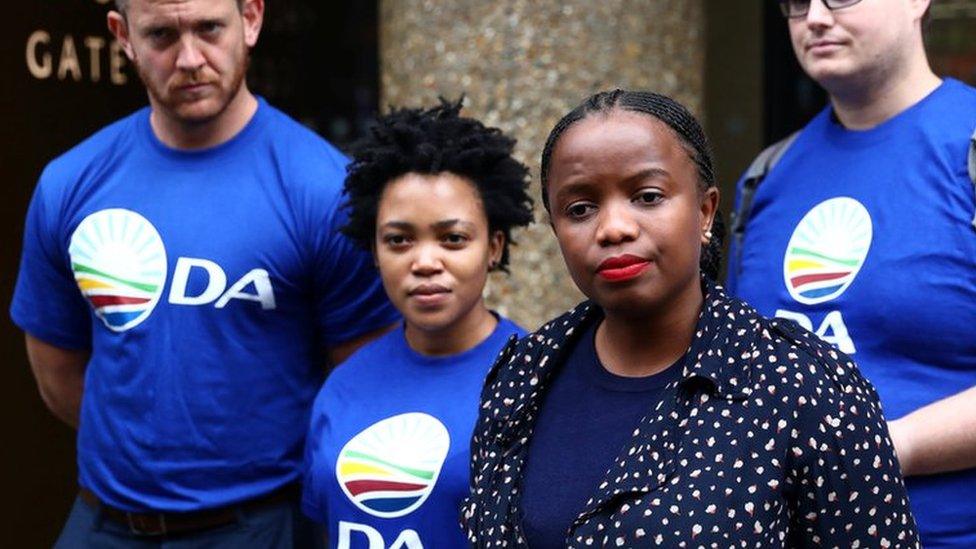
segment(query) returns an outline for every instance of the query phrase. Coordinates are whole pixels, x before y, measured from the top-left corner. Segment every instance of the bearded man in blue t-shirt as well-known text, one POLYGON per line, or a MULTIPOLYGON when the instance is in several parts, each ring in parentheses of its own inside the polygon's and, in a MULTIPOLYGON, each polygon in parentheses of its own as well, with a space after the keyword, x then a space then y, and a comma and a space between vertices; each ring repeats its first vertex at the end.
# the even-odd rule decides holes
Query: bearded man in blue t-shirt
POLYGON ((264 14, 264 0, 118 0, 107 21, 147 88, 150 106, 108 126, 49 164, 42 174, 27 215, 22 262, 10 314, 26 334, 28 355, 43 398, 55 415, 79 430, 77 443, 80 493, 58 543, 59 547, 127 547, 153 543, 173 547, 304 547, 322 541, 297 508, 307 416, 328 362, 337 363, 396 319, 368 256, 336 231, 347 223, 340 206, 346 158, 327 143, 248 91, 245 78, 249 50, 257 41, 264 14))
POLYGON ((729 288, 766 314, 790 318, 852 356, 880 393, 924 547, 976 547, 976 388, 976 200, 967 169, 968 142, 976 124, 976 90, 956 80, 939 78, 932 72, 925 53, 922 33, 930 2, 926 0, 782 0, 780 4, 787 21, 795 53, 803 69, 829 93, 830 105, 801 130, 756 189, 748 217, 743 215, 743 185, 755 171, 739 182, 739 222, 745 221, 741 243, 732 249, 729 288))

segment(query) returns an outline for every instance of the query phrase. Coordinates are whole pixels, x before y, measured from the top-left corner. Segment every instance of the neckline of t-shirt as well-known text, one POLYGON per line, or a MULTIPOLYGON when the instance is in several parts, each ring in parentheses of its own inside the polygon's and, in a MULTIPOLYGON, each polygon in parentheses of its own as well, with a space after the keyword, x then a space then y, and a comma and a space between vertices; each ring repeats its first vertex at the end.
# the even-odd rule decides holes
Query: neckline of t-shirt
POLYGON ((183 150, 170 147, 161 141, 153 130, 150 121, 151 110, 148 106, 137 116, 137 131, 142 137, 143 142, 147 145, 149 149, 164 158, 184 163, 211 162, 220 157, 232 152, 250 141, 251 137, 263 126, 269 115, 269 106, 263 97, 255 96, 257 103, 257 108, 251 118, 240 131, 228 140, 215 146, 203 149, 193 150, 183 150))
POLYGON ((661 388, 677 378, 683 370, 682 366, 685 360, 684 354, 664 370, 648 376, 632 377, 617 375, 607 369, 600 359, 596 351, 595 340, 596 330, 600 323, 598 322, 591 326, 579 341, 579 345, 586 346, 582 350, 593 359, 586 361, 587 365, 583 368, 585 380, 603 389, 615 392, 650 392, 661 388))
MULTIPOLYGON (((419 352, 410 347, 405 335, 405 322, 401 322, 394 333, 401 343, 404 351, 410 358, 410 363, 426 368, 433 367, 442 367, 446 365, 464 361, 473 356, 479 355, 492 346, 498 346, 493 352, 492 356, 501 351, 501 342, 496 342, 500 337, 506 339, 511 334, 516 334, 517 328, 513 323, 494 311, 490 311, 497 319, 496 326, 486 338, 471 348, 457 354, 436 356, 426 355, 419 352)), ((486 372, 491 365, 489 362, 485 367, 486 372)))
POLYGON ((832 106, 828 105, 819 115, 827 138, 827 142, 836 147, 846 149, 870 146, 886 140, 894 135, 898 135, 902 126, 911 123, 918 117, 923 115, 927 106, 952 89, 959 83, 955 80, 947 77, 932 91, 914 104, 874 127, 862 130, 845 128, 835 116, 832 106))

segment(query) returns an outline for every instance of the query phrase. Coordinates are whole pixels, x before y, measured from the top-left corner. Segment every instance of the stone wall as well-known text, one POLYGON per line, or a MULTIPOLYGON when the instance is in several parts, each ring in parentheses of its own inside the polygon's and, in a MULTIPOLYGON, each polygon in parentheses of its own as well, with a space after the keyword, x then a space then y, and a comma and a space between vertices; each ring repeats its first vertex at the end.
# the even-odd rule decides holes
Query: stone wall
POLYGON ((537 223, 514 236, 519 245, 512 250, 511 276, 495 275, 487 289, 490 306, 531 329, 582 299, 567 274, 539 198, 538 171, 540 152, 550 129, 560 117, 593 92, 613 88, 647 89, 673 96, 697 113, 701 113, 705 40, 702 0, 469 0, 381 0, 380 8, 381 107, 432 105, 440 95, 451 99, 465 94, 465 112, 518 138, 517 156, 532 168, 537 223))

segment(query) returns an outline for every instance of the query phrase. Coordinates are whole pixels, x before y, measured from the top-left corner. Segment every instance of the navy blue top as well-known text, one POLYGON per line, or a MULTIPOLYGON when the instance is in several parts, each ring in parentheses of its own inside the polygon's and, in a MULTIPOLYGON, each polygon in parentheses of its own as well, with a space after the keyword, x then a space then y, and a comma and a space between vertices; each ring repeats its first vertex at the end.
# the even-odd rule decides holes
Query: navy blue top
POLYGON ((523 524, 527 541, 532 549, 550 548, 564 549, 570 526, 581 512, 621 449, 631 439, 633 431, 645 414, 649 413, 660 400, 667 384, 676 379, 682 367, 674 365, 655 375, 635 378, 615 375, 607 370, 600 361, 595 348, 595 335, 598 324, 594 324, 583 335, 570 354, 564 368, 554 380, 544 401, 529 448, 525 471, 523 499, 523 524))

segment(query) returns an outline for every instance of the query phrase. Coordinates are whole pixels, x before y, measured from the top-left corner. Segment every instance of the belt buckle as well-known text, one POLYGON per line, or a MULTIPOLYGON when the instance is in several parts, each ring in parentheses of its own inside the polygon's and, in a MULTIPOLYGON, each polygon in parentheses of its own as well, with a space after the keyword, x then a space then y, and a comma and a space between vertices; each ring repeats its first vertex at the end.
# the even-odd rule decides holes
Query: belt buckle
POLYGON ((149 536, 166 535, 167 531, 165 515, 161 513, 152 515, 137 514, 126 512, 126 517, 130 533, 137 535, 149 536), (150 516, 157 519, 154 521, 150 520, 150 516))

